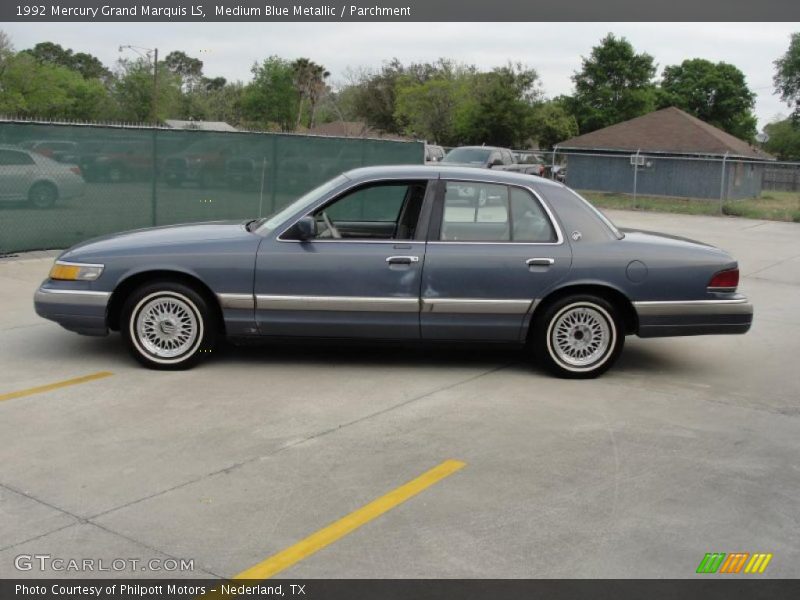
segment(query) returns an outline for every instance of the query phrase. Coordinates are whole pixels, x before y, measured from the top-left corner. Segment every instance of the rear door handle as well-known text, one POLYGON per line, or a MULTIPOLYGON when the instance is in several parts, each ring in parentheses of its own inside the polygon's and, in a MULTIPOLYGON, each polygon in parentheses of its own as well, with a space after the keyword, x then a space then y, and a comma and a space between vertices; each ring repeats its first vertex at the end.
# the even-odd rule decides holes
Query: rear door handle
POLYGON ((390 264, 410 264, 419 262, 419 256, 391 256, 386 258, 386 262, 390 264))
POLYGON ((545 266, 545 267, 553 265, 555 261, 553 258, 531 258, 526 261, 527 266, 545 266))

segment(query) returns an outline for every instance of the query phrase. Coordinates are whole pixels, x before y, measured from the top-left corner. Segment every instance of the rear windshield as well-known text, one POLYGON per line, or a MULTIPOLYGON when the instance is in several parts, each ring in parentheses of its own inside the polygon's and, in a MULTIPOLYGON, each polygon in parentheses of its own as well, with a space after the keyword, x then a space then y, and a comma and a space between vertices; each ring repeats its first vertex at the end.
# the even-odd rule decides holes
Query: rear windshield
POLYGON ((448 163, 471 164, 482 164, 486 163, 491 152, 491 150, 479 148, 457 148, 447 153, 442 162, 448 163))

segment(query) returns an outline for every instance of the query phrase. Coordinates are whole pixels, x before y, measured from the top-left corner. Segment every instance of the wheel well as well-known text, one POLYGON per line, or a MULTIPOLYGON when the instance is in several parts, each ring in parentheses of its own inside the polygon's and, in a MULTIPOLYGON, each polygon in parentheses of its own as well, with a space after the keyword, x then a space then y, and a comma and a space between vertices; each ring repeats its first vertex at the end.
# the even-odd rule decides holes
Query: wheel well
POLYGON ((38 186, 45 186, 50 188, 54 190, 58 198, 59 194, 59 190, 57 185, 51 181, 42 179, 41 179, 34 182, 30 187, 28 193, 29 195, 34 188, 38 186))
POLYGON ((116 331, 120 329, 121 312, 126 299, 132 292, 143 284, 159 280, 183 284, 192 288, 206 300, 210 309, 216 313, 217 321, 224 335, 224 322, 221 308, 216 296, 206 284, 194 276, 176 271, 162 270, 155 270, 135 274, 125 279, 117 285, 110 298, 107 310, 107 324, 110 329, 116 331))
MULTIPOLYGON (((624 326, 625 334, 634 334, 638 329, 638 317, 632 303, 624 294, 613 288, 601 285, 585 284, 564 287, 554 291, 543 299, 535 308, 532 320, 554 302, 569 295, 580 294, 590 294, 604 298, 620 311, 624 326)), ((534 327, 529 326, 529 336, 534 327)))

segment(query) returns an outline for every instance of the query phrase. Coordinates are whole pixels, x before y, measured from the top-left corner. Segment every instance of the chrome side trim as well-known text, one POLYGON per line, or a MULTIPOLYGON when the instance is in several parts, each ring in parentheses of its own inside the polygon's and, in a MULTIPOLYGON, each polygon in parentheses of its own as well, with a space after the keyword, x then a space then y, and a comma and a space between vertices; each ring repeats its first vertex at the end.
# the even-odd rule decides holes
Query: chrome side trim
POLYGON ((419 298, 401 297, 369 297, 347 296, 301 296, 279 295, 256 295, 256 307, 260 310, 293 310, 375 312, 419 312, 419 298))
POLYGON ((236 309, 253 310, 256 304, 254 294, 249 294, 219 293, 217 296, 221 306, 224 309, 236 309))
POLYGON ((691 315, 705 315, 714 314, 718 315, 745 314, 753 314, 753 308, 746 298, 739 298, 735 299, 682 301, 640 301, 633 304, 639 316, 655 316, 676 315, 680 316, 691 315))
POLYGON ((48 288, 40 288, 35 292, 34 301, 49 304, 62 304, 75 305, 98 306, 106 307, 112 293, 108 292, 83 290, 62 289, 48 288))
POLYGON ((501 299, 442 298, 422 298, 422 312, 428 312, 462 314, 514 314, 525 315, 530 309, 535 300, 527 299, 511 300, 501 299))
POLYGON ((90 263, 85 263, 73 262, 61 260, 56 260, 55 263, 56 264, 67 266, 87 267, 98 268, 104 268, 104 264, 90 263))

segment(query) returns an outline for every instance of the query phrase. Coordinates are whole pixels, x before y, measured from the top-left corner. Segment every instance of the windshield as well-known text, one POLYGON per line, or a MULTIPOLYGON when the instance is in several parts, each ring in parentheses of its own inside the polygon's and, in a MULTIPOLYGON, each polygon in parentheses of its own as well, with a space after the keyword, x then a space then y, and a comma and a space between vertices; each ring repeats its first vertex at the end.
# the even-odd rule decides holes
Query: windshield
POLYGON ((257 228, 259 232, 269 232, 279 227, 290 217, 294 214, 302 211, 333 190, 349 180, 344 175, 340 175, 335 178, 326 182, 308 192, 269 218, 257 228))
POLYGON ((488 160, 491 150, 480 148, 457 148, 447 153, 442 162, 448 163, 471 164, 485 164, 488 160))

